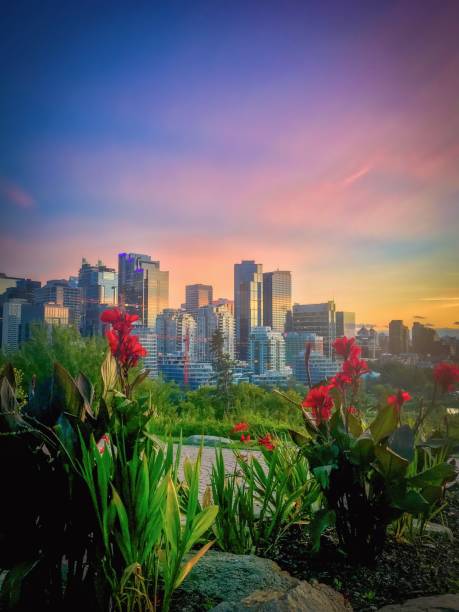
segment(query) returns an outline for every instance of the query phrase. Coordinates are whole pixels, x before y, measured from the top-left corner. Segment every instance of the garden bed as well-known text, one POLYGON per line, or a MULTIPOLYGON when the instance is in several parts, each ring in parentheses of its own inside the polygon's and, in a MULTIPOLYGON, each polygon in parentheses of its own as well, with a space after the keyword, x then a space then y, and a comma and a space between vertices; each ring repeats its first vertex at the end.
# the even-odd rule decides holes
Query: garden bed
POLYGON ((386 604, 401 603, 408 599, 429 595, 459 592, 459 547, 457 541, 459 537, 459 490, 448 492, 449 505, 444 513, 445 524, 452 530, 455 541, 451 542, 447 537, 435 535, 426 535, 412 543, 398 543, 390 536, 382 554, 373 568, 351 565, 339 551, 332 531, 324 537, 320 554, 313 556, 308 551, 308 541, 302 529, 294 525, 285 537, 273 558, 282 568, 299 579, 310 581, 314 579, 329 585, 346 596, 350 601, 355 611, 366 612, 377 610, 386 604))

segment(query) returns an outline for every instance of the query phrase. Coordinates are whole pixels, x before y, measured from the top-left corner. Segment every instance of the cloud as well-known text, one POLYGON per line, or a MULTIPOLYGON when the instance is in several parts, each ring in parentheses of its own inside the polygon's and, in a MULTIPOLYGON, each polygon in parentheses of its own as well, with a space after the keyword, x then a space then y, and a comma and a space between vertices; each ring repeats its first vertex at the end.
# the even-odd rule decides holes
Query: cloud
POLYGON ((417 319, 425 319, 426 317, 418 315, 414 315, 414 317, 412 318, 417 319))
POLYGON ((15 206, 22 209, 31 209, 37 206, 36 200, 22 188, 16 184, 4 178, 0 178, 0 201, 3 200, 8 204, 15 206))
POLYGON ((365 166, 356 172, 352 174, 346 178, 342 181, 342 186, 347 187, 351 186, 354 183, 366 175, 370 172, 371 166, 369 166, 371 165, 365 166))
POLYGON ((454 323, 453 321, 453 325, 459 325, 459 321, 455 321, 454 323))

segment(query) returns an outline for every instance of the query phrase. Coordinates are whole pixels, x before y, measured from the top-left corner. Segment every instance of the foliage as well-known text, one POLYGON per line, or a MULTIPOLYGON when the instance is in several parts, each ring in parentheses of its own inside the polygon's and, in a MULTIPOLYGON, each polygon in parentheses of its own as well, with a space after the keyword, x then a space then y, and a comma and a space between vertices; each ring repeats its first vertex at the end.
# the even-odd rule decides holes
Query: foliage
POLYGON ((320 491, 310 474, 306 460, 298 455, 297 450, 279 442, 273 452, 265 451, 262 459, 236 451, 236 464, 232 473, 227 473, 221 449, 216 450, 216 458, 212 470, 211 481, 212 497, 219 510, 213 529, 217 544, 222 550, 240 554, 256 553, 265 554, 275 545, 291 524, 308 520, 311 514, 311 507, 318 502, 320 491))
POLYGON ((218 509, 215 505, 198 510, 198 494, 200 466, 200 456, 193 467, 187 504, 185 508, 186 520, 182 525, 176 487, 176 481, 179 453, 174 460, 172 446, 168 445, 167 452, 154 446, 148 438, 139 439, 130 459, 126 452, 124 430, 114 437, 115 443, 101 454, 93 438, 88 449, 83 444, 83 455, 80 470, 88 486, 96 513, 104 548, 103 561, 104 572, 112 591, 116 608, 120 610, 154 610, 162 592, 161 610, 168 611, 172 593, 180 585, 194 565, 205 553, 213 542, 208 542, 190 559, 184 562, 184 557, 211 526, 218 509))
POLYGON ((233 383, 232 382, 234 364, 229 355, 224 352, 224 337, 221 330, 217 328, 212 336, 210 346, 212 355, 212 359, 216 377, 216 388, 225 412, 228 413, 230 409, 233 383))
POLYGON ((381 551, 384 544, 388 525, 405 513, 425 517, 432 512, 433 505, 441 503, 446 482, 455 478, 455 469, 444 460, 432 467, 422 465, 420 472, 414 468, 415 446, 415 430, 400 421, 403 405, 411 397, 400 391, 388 399, 388 404, 380 410, 368 427, 354 404, 360 382, 360 377, 367 364, 359 358, 359 349, 350 341, 335 351, 342 347, 344 360, 342 370, 327 386, 321 386, 310 391, 301 406, 306 432, 292 432, 293 439, 300 444, 326 499, 326 507, 317 513, 311 531, 315 550, 319 547, 321 532, 334 523, 341 546, 354 561, 372 562, 381 551))

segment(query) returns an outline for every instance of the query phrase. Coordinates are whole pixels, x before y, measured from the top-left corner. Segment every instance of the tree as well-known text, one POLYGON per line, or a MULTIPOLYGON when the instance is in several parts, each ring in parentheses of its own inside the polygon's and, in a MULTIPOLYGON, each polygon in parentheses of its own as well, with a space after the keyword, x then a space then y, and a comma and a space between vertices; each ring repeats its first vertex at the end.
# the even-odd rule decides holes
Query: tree
POLYGON ((234 364, 229 355, 224 350, 224 337, 222 331, 217 328, 214 332, 211 339, 210 345, 212 357, 212 361, 216 375, 216 383, 217 393, 225 408, 225 412, 229 412, 232 392, 232 386, 233 370, 234 364))

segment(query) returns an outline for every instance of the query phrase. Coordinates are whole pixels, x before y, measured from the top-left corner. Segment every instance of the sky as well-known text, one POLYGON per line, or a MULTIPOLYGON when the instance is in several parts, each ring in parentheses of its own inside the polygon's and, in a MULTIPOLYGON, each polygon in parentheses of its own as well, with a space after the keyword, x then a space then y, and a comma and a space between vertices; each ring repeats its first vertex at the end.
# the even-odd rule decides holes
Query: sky
POLYGON ((459 313, 459 3, 455 0, 352 1, 320 2, 294 1, 92 2, 15 1, 0 8, 0 272, 42 280, 77 275, 82 257, 116 266, 118 251, 148 253, 170 272, 170 305, 183 303, 185 283, 212 283, 215 296, 233 296, 233 264, 247 258, 263 264, 265 270, 292 270, 294 302, 311 303, 335 299, 338 309, 356 311, 358 321, 382 328, 393 318, 458 329, 459 313))

